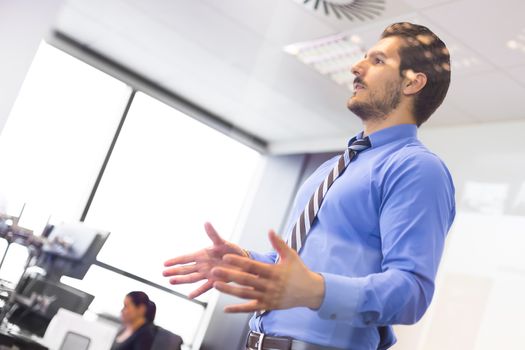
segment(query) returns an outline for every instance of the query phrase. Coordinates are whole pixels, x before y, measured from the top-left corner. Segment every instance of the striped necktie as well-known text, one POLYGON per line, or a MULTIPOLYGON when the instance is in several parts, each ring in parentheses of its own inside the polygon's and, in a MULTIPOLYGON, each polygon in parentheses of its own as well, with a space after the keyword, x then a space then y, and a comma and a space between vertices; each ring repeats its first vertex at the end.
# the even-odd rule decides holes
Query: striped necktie
POLYGON ((349 164, 356 156, 360 152, 372 146, 368 137, 360 139, 354 138, 349 142, 349 146, 340 157, 332 170, 314 193, 292 229, 292 234, 288 239, 287 244, 298 253, 304 244, 311 227, 316 217, 325 196, 328 190, 338 177, 342 174, 349 164))

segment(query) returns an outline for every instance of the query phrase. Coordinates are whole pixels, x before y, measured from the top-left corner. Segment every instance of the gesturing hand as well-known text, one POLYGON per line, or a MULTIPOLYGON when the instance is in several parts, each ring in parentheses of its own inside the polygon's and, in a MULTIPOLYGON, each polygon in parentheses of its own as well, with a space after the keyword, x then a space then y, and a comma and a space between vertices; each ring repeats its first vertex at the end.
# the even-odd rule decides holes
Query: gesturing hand
POLYGON ((212 268, 225 265, 225 263, 222 259, 224 255, 228 254, 242 256, 247 256, 239 246, 222 239, 210 223, 205 223, 204 227, 207 234, 213 244, 212 246, 193 253, 176 257, 165 262, 164 266, 169 268, 163 271, 164 277, 171 277, 169 281, 172 284, 178 284, 191 283, 206 279, 207 281, 189 294, 189 298, 195 298, 212 288, 215 280, 211 277, 210 272, 212 268))
POLYGON ((229 254, 224 256, 223 260, 227 265, 213 268, 211 272, 212 278, 217 280, 213 285, 217 290, 231 295, 251 300, 243 304, 232 305, 225 307, 225 312, 251 312, 264 310, 283 309, 301 306, 317 309, 321 305, 324 295, 324 281, 322 276, 309 270, 304 264, 296 252, 287 246, 285 242, 272 231, 268 234, 272 245, 281 258, 277 264, 268 264, 255 261, 247 258, 229 254))

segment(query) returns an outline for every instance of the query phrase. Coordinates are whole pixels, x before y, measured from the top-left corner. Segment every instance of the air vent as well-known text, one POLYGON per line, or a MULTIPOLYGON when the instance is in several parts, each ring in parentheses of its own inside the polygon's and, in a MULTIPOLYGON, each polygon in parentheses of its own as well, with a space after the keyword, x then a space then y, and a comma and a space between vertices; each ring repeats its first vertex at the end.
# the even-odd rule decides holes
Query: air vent
POLYGON ((327 16, 331 16, 342 20, 359 21, 364 21, 373 19, 381 15, 385 8, 384 6, 385 0, 309 0, 298 0, 313 10, 322 12, 327 16))

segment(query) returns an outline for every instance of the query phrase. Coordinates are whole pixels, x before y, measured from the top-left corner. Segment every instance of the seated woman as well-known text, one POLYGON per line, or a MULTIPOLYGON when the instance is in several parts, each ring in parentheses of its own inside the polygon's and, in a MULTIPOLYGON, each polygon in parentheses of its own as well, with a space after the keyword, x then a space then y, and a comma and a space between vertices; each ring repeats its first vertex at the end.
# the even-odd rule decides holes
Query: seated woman
POLYGON ((117 335, 111 350, 147 350, 151 349, 157 330, 156 326, 153 323, 156 312, 156 306, 154 302, 150 300, 146 293, 138 291, 134 291, 127 294, 124 300, 124 305, 121 312, 121 317, 124 327, 117 335))

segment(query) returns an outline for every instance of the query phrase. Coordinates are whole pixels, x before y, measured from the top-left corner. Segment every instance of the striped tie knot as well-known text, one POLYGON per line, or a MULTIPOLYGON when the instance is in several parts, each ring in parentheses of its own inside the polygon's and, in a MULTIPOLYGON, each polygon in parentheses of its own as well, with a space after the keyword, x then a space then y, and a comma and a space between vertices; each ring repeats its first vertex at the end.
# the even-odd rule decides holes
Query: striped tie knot
POLYGON ((330 172, 311 197, 308 203, 297 220, 287 241, 287 244, 298 253, 304 244, 307 236, 321 206, 321 204, 329 188, 344 171, 355 156, 360 152, 372 146, 368 137, 360 139, 354 138, 349 142, 349 146, 339 158, 337 162, 330 172))
POLYGON ((355 138, 353 139, 349 142, 349 146, 348 148, 354 151, 359 152, 368 148, 372 146, 371 145, 369 137, 364 137, 366 138, 359 139, 355 138))

